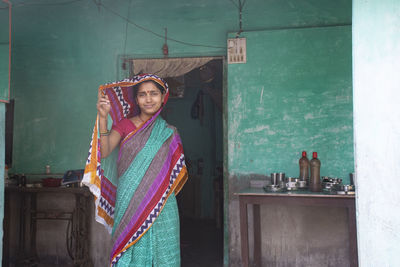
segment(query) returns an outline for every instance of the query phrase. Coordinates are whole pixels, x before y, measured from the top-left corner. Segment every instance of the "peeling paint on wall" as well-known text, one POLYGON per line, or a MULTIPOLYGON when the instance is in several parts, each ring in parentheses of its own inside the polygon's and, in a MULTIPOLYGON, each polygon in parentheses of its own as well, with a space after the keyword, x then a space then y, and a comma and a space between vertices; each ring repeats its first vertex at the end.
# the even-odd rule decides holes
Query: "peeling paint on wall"
POLYGON ((298 174, 298 160, 302 151, 306 150, 309 155, 314 151, 318 152, 322 164, 321 175, 343 178, 345 182, 349 180, 348 174, 354 171, 353 154, 351 48, 351 26, 289 30, 242 33, 247 39, 249 55, 247 64, 232 64, 228 66, 229 75, 228 114, 229 132, 228 134, 230 173, 249 173, 253 172, 263 174, 279 170, 295 178, 298 174))

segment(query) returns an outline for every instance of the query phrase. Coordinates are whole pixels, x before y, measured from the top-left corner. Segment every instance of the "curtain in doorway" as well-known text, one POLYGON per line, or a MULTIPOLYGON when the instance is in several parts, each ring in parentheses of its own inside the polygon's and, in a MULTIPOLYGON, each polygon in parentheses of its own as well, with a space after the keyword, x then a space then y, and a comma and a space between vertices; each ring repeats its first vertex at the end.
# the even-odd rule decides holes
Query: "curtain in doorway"
POLYGON ((193 58, 173 58, 151 59, 133 59, 132 70, 134 74, 147 73, 151 73, 156 75, 160 77, 178 77, 183 75, 191 71, 196 68, 200 67, 206 64, 214 58, 211 57, 197 57, 193 58))

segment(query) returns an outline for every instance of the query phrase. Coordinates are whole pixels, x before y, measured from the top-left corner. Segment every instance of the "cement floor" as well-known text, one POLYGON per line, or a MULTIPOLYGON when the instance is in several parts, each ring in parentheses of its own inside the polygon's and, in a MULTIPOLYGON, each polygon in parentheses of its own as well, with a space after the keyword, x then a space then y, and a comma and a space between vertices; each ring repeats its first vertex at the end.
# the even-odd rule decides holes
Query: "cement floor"
POLYGON ((223 267, 223 234, 222 229, 217 229, 214 221, 210 221, 187 219, 181 219, 181 267, 223 267))
MULTIPOLYGON (((181 267, 223 267, 223 233, 222 229, 217 229, 216 225, 214 220, 197 220, 185 218, 180 220, 181 226, 181 267)), ((48 267, 73 267, 73 265, 63 265, 45 264, 41 263, 37 265, 27 264, 22 266, 48 267)))

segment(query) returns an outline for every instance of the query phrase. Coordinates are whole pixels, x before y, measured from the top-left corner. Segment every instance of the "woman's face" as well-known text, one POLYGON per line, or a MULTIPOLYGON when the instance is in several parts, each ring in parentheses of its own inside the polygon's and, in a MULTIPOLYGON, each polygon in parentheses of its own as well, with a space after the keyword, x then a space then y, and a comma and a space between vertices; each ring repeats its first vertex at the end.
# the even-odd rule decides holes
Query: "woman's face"
POLYGON ((164 100, 164 94, 162 94, 158 87, 152 82, 144 82, 139 85, 137 95, 137 102, 140 109, 141 113, 145 115, 150 116, 154 115, 161 107, 164 100))

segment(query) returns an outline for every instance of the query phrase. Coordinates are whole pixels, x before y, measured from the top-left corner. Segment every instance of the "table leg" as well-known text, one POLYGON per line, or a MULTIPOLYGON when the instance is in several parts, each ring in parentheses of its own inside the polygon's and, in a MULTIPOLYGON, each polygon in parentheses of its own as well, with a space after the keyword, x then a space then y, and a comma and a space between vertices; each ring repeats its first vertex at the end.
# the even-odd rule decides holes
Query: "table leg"
POLYGON ((253 217, 254 237, 254 262, 256 267, 260 267, 261 265, 261 234, 260 215, 260 205, 254 203, 253 208, 253 217))
POLYGON ((349 239, 349 250, 350 266, 353 267, 358 267, 358 261, 357 242, 357 237, 356 220, 356 216, 355 207, 351 205, 348 209, 349 239))
POLYGON ((27 200, 25 195, 22 195, 20 200, 21 202, 21 207, 19 217, 20 215, 19 231, 18 252, 18 258, 23 260, 24 258, 25 260, 25 244, 26 220, 26 213, 28 212, 26 200, 27 202, 27 200))
POLYGON ((4 203, 5 209, 4 213, 3 230, 3 253, 2 266, 4 267, 8 267, 9 265, 9 251, 10 231, 10 218, 11 214, 10 199, 10 193, 8 193, 5 189, 5 195, 4 199, 5 199, 4 203))
POLYGON ((36 244, 37 221, 36 219, 37 211, 37 194, 35 193, 31 193, 30 196, 31 203, 30 210, 30 253, 29 257, 31 261, 32 260, 37 261, 38 257, 37 255, 36 244))
POLYGON ((247 204, 239 195, 239 204, 240 208, 239 212, 240 220, 240 228, 241 244, 242 264, 243 267, 248 267, 249 265, 249 256, 248 235, 248 219, 247 208, 247 204))

